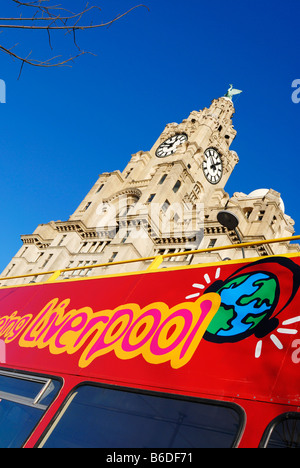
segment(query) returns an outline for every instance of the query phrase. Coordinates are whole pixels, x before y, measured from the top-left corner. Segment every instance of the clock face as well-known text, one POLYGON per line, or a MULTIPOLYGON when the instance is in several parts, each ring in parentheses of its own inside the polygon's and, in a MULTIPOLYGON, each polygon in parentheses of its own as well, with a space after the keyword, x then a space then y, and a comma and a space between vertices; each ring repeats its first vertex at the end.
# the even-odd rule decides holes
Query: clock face
POLYGON ((219 153, 213 148, 208 148, 204 154, 204 160, 202 166, 204 174, 207 180, 212 184, 217 184, 221 180, 223 172, 223 166, 221 157, 219 153))
POLYGON ((188 138, 186 134, 177 134, 169 138, 158 147, 156 151, 156 156, 160 158, 166 157, 171 155, 176 152, 177 148, 186 141, 188 140, 188 138))

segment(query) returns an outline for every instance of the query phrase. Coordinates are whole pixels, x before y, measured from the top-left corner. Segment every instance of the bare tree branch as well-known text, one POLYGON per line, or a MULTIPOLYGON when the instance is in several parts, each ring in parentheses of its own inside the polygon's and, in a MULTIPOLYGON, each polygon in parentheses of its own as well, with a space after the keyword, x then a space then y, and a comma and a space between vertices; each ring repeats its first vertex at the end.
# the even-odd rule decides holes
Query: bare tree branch
POLYGON ((97 6, 91 6, 87 3, 84 9, 77 13, 71 11, 64 8, 60 5, 53 5, 49 4, 49 0, 38 0, 26 2, 18 0, 10 0, 15 3, 17 8, 21 8, 32 11, 31 16, 23 17, 22 14, 18 17, 5 17, 0 18, 0 30, 20 30, 47 31, 49 46, 52 51, 53 49, 50 32, 61 31, 65 31, 73 34, 73 42, 79 53, 72 56, 66 59, 59 55, 46 60, 39 60, 31 58, 32 51, 26 56, 22 56, 12 51, 13 47, 7 47, 2 44, 0 46, 0 51, 9 55, 14 59, 21 61, 20 77, 24 64, 26 64, 37 67, 51 67, 70 66, 70 63, 80 56, 90 52, 83 51, 78 44, 76 38, 76 32, 92 29, 96 29, 110 26, 136 9, 141 7, 149 9, 148 7, 142 4, 137 5, 126 11, 121 13, 111 20, 105 22, 93 24, 89 24, 85 21, 89 12, 99 12, 102 10, 97 6), (33 22, 29 26, 28 22, 33 22))

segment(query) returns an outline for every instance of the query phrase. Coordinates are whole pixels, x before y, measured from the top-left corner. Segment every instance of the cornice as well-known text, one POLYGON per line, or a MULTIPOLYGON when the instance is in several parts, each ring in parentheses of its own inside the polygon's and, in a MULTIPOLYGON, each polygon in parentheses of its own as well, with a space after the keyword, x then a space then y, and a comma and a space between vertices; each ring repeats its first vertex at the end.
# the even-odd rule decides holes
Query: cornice
POLYGON ((87 228, 84 223, 80 220, 76 220, 74 221, 56 222, 56 227, 58 232, 76 232, 83 239, 94 238, 98 238, 99 236, 97 230, 93 228, 87 228))
POLYGON ((45 249, 49 247, 53 239, 44 239, 38 234, 32 234, 28 235, 21 235, 21 239, 24 245, 34 244, 37 248, 41 249, 45 249))

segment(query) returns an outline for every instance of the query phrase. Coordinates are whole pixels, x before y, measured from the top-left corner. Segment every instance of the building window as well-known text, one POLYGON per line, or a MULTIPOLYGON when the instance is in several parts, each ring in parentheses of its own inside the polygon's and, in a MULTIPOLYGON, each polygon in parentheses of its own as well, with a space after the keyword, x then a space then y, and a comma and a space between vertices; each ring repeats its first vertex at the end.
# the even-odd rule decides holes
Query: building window
POLYGON ((177 193, 181 185, 181 183, 178 179, 173 188, 173 192, 176 193, 177 193))
POLYGON ((44 252, 43 252, 39 254, 35 261, 36 263, 44 254, 44 252))
MULTIPOLYGON (((79 270, 78 275, 79 276, 85 276, 85 275, 87 271, 86 269, 81 269, 83 270, 79 270)), ((79 266, 86 266, 90 264, 90 261, 87 261, 83 264, 79 266)))
MULTIPOLYGON (((172 248, 170 249, 168 249, 167 253, 169 254, 176 253, 176 249, 172 248)), ((168 257, 167 260, 172 261, 176 261, 176 257, 168 257)))
POLYGON ((159 182, 159 185, 163 184, 166 178, 167 178, 167 174, 164 174, 161 178, 159 182))
POLYGON ((53 256, 53 254, 50 254, 42 266, 42 268, 46 268, 45 267, 49 262, 53 256))
POLYGON ((108 263, 112 263, 115 259, 118 253, 119 252, 113 252, 109 260, 108 259, 108 263))
POLYGON ((81 246, 79 250, 79 252, 83 252, 87 246, 89 244, 86 242, 84 242, 81 246))
MULTIPOLYGON (((91 268, 90 268, 86 271, 85 276, 88 276, 92 273, 93 269, 91 268)), ((96 265, 97 263, 97 261, 92 261, 91 265, 96 265)))
POLYGON ((215 245, 217 241, 217 239, 210 239, 210 241, 208 245, 208 248, 213 248, 215 245))
POLYGON ((170 202, 168 200, 164 200, 166 201, 164 202, 161 209, 163 213, 167 213, 166 212, 170 206, 170 202))
POLYGON ((244 213, 246 218, 249 219, 251 212, 252 214, 253 208, 244 208, 244 213))
POLYGON ((180 219, 180 215, 179 217, 178 213, 175 213, 174 218, 173 219, 175 223, 178 223, 180 219))
POLYGON ((61 246, 63 242, 67 236, 68 235, 63 235, 61 239, 58 244, 58 246, 61 246))
POLYGON ((97 252, 102 252, 103 250, 109 243, 108 241, 103 241, 101 242, 100 242, 96 250, 94 251, 97 252))
POLYGON ((131 168, 125 175, 125 179, 127 179, 130 175, 133 170, 133 168, 131 168))
POLYGON ((259 211, 258 220, 259 221, 261 221, 263 219, 265 212, 266 211, 263 210, 259 211))
MULTIPOLYGON (((73 276, 77 276, 81 275, 82 270, 73 270, 73 276)), ((79 261, 77 267, 75 268, 82 267, 84 265, 84 261, 79 261)))
POLYGON ((92 203, 93 202, 88 202, 84 208, 84 212, 85 211, 89 208, 92 203))
POLYGON ((88 252, 95 252, 97 248, 98 244, 97 242, 92 242, 89 247, 88 252))
POLYGON ((99 193, 102 189, 104 185, 105 184, 101 184, 99 188, 97 189, 96 193, 99 193))
POLYGON ((146 203, 148 203, 152 202, 153 198, 154 200, 155 194, 151 194, 147 200, 146 203))
POLYGON ((120 212, 119 213, 119 217, 125 217, 128 213, 130 206, 126 205, 125 207, 121 208, 120 212))
MULTIPOLYGON (((67 270, 66 272, 62 272, 61 276, 68 278, 69 275, 70 277, 73 273, 73 271, 68 272, 67 270)), ((65 268, 69 269, 72 268, 72 267, 74 263, 74 261, 70 261, 67 267, 65 268)))
POLYGON ((12 264, 8 271, 7 270, 6 276, 10 276, 9 275, 12 271, 15 266, 15 264, 12 264))
POLYGON ((22 256, 24 256, 25 253, 28 249, 28 247, 26 246, 23 251, 21 255, 22 256))
POLYGON ((127 231, 125 235, 121 241, 122 245, 123 244, 125 243, 129 236, 129 231, 127 231))

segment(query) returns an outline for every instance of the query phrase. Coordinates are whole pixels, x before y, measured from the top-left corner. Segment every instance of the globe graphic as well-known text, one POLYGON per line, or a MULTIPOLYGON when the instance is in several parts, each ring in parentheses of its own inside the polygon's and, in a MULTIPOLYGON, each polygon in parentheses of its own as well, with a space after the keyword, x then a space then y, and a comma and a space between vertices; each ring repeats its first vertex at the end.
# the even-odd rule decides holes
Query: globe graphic
POLYGON ((221 304, 218 311, 208 327, 205 336, 205 340, 222 343, 239 341, 253 334, 262 321, 270 318, 278 302, 278 292, 279 288, 277 280, 275 276, 268 272, 256 272, 240 275, 226 281, 217 292, 221 297, 221 304))

